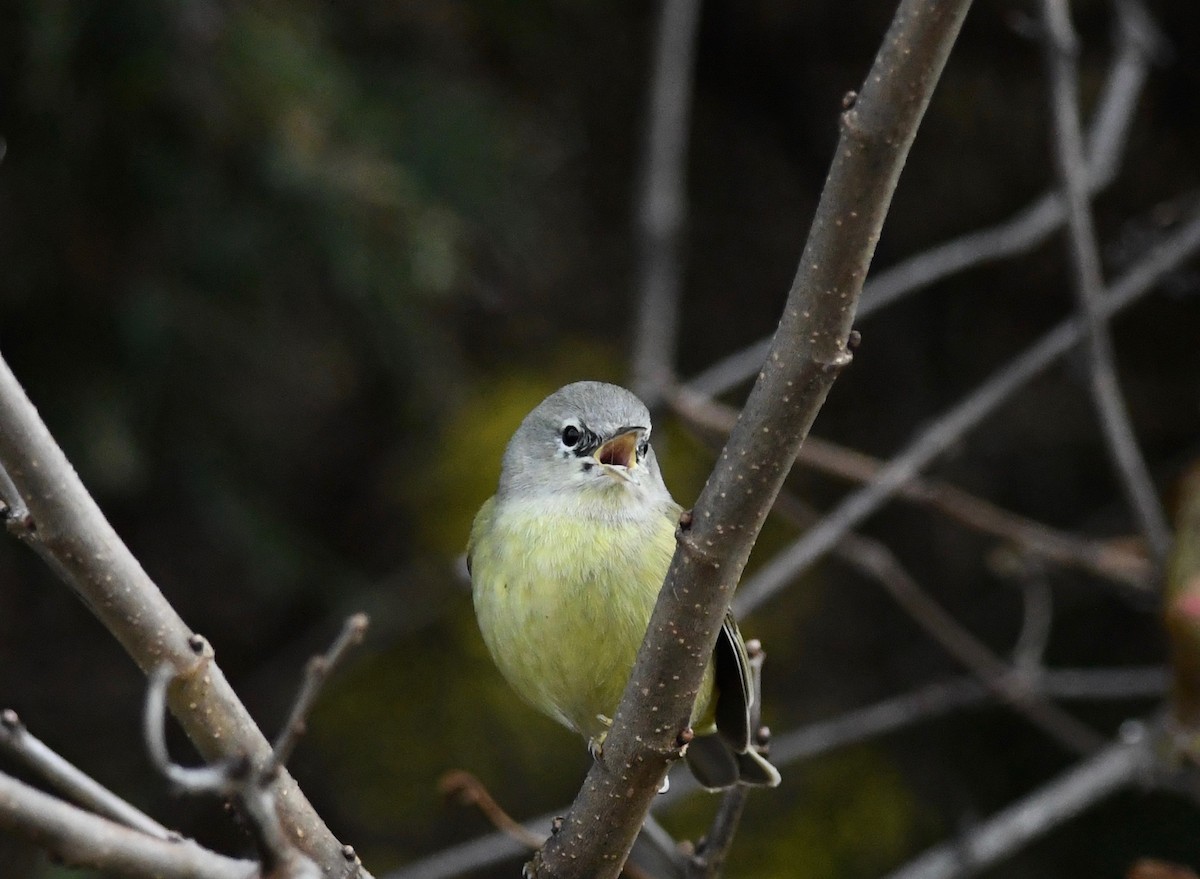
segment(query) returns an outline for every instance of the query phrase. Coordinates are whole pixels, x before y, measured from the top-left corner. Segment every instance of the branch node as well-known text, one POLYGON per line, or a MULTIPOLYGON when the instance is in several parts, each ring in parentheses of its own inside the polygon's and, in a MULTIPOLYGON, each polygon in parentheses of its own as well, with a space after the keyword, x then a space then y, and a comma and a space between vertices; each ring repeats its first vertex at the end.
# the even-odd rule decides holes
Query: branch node
POLYGON ((37 529, 36 523, 28 509, 17 510, 5 504, 3 514, 5 526, 10 533, 22 541, 36 537, 37 529))
POLYGON ((826 375, 835 375, 839 373, 849 365, 853 361, 853 356, 849 348, 843 348, 828 360, 819 363, 819 367, 822 373, 826 375))
POLYGON ((858 99, 858 92, 854 90, 848 90, 844 95, 841 102, 841 107, 843 111, 849 111, 854 107, 858 99))
POLYGON ((14 734, 18 734, 24 731, 24 727, 16 711, 12 709, 5 709, 0 715, 0 726, 10 733, 14 734))
POLYGON ((1140 742, 1145 738, 1147 731, 1145 724, 1141 721, 1136 719, 1128 719, 1121 723, 1118 729, 1118 737, 1121 742, 1127 745, 1134 745, 1140 742))

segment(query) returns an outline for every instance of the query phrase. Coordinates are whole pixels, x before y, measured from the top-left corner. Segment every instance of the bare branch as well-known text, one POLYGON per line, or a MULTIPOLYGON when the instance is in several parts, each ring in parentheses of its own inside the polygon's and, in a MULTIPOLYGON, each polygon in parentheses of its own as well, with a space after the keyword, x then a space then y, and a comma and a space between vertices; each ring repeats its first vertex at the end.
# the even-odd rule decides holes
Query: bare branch
POLYGON ((647 130, 637 222, 638 238, 638 293, 632 357, 634 390, 652 408, 656 406, 664 387, 673 381, 681 286, 680 241, 686 210, 686 148, 689 129, 695 44, 700 12, 700 0, 662 0, 647 118, 647 130))
POLYGON ((857 535, 847 535, 845 540, 851 541, 852 553, 862 565, 870 567, 892 596, 926 632, 954 657, 978 675, 985 685, 999 695, 1015 709, 1070 749, 1083 754, 1102 746, 1104 739, 1093 730, 1053 704, 1040 699, 1024 679, 1019 678, 1009 667, 920 588, 887 547, 880 543, 857 535))
POLYGON ((1026 798, 1001 812, 960 838, 934 847, 915 860, 889 875, 888 879, 956 879, 974 874, 1010 855, 1032 840, 1044 834, 1117 791, 1148 777, 1154 760, 1149 737, 1144 731, 1101 751, 1026 798))
POLYGON ((69 804, 0 773, 0 829, 28 839, 71 866, 101 870, 105 875, 122 876, 131 879, 251 879, 260 875, 256 863, 230 858, 205 849, 190 840, 166 840, 140 832, 69 804))
MULTIPOLYGON (((821 521, 760 569, 740 587, 734 610, 744 615, 767 600, 831 548, 842 537, 889 500, 924 467, 981 422, 1029 382, 1073 348, 1083 336, 1084 326, 1077 318, 1069 318, 1041 338, 963 400, 924 429, 877 473, 875 480, 847 497, 821 521)), ((1101 302, 1102 317, 1109 318, 1147 293, 1155 284, 1189 258, 1200 248, 1200 213, 1196 214, 1120 279, 1101 302)))
MULTIPOLYGON (((41 420, 5 362, 0 359, 0 461, 29 510, 31 526, 20 533, 24 540, 75 590, 145 673, 165 663, 171 667, 176 682, 167 693, 171 709, 203 757, 211 763, 236 755, 259 761, 267 759, 272 749, 218 668, 206 641, 190 631, 109 524, 41 420)), ((349 869, 341 847, 287 772, 281 772, 275 782, 282 821, 290 834, 334 876, 349 869)))
POLYGON ((647 870, 661 879, 683 879, 686 866, 684 849, 657 820, 652 812, 647 814, 631 855, 629 861, 649 865, 647 870))
MULTIPOLYGON (((171 666, 164 664, 151 674, 147 694, 144 719, 144 733, 152 760, 161 773, 180 791, 191 795, 214 794, 233 799, 245 815, 261 856, 263 873, 281 879, 322 879, 323 871, 289 837, 280 820, 272 782, 282 766, 273 756, 258 767, 247 758, 229 758, 217 764, 195 768, 187 768, 171 762, 165 742, 166 692, 172 678, 171 666)), ((346 865, 357 865, 357 857, 348 846, 341 851, 346 865)))
POLYGON ((18 490, 5 469, 0 465, 0 501, 3 505, 2 513, 11 530, 15 527, 22 529, 27 528, 29 517, 28 509, 18 490))
POLYGON ((1035 678, 1042 672, 1045 653, 1051 633, 1053 614, 1053 596, 1050 586, 1041 570, 1033 566, 1021 579, 1023 619, 1019 637, 1012 651, 1012 664, 1016 673, 1027 680, 1035 678))
POLYGON ((361 643, 368 626, 368 617, 358 612, 347 619, 337 639, 326 654, 312 658, 308 664, 303 685, 293 705, 288 719, 274 746, 272 754, 262 770, 264 776, 270 776, 286 765, 297 743, 306 730, 307 719, 330 674, 339 665, 351 648, 361 643))
MULTIPOLYGON (((786 766, 890 733, 955 711, 988 703, 993 694, 977 678, 966 676, 924 687, 773 738, 770 757, 777 766, 786 766)), ((1149 667, 1046 670, 1033 685, 1047 698, 1093 700, 1149 699, 1161 697, 1168 685, 1168 673, 1163 667, 1149 667)), ((385 875, 382 879, 448 879, 516 857, 522 850, 505 834, 495 833, 445 849, 385 875)), ((652 803, 655 810, 665 808, 701 790, 688 773, 673 774, 670 790, 652 803)), ((543 831, 565 808, 530 819, 522 825, 530 833, 543 831)))
MULTIPOLYGON (((1143 555, 1123 544, 1080 537, 1008 511, 943 481, 916 476, 898 489, 898 498, 925 505, 976 531, 1010 541, 1022 551, 1059 564, 1075 566, 1119 583, 1144 590, 1149 588, 1155 570, 1143 555)), ((797 457, 798 464, 860 484, 869 483, 885 465, 883 461, 856 450, 851 450, 815 436, 808 436, 797 457)), ((736 410, 718 401, 700 397, 678 387, 668 395, 671 408, 691 425, 726 436, 736 421, 736 410)))
MULTIPOLYGON (((969 268, 1027 253, 1062 226, 1066 216, 1065 207, 1057 191, 1047 192, 1003 223, 955 238, 886 269, 871 277, 864 287, 858 315, 860 321, 905 296, 969 268)), ((1143 88, 1151 61, 1162 52, 1163 40, 1146 12, 1138 4, 1118 0, 1117 48, 1089 129, 1088 186, 1092 194, 1103 191, 1115 178, 1127 142, 1129 126, 1143 88)), ((704 396, 718 396, 755 375, 765 360, 771 341, 765 338, 717 362, 685 383, 688 391, 704 396)))
POLYGON ((626 858, 688 720, 717 633, 753 543, 799 447, 836 376, 851 359, 846 349, 857 299, 903 163, 967 9, 970 0, 903 0, 859 96, 847 99, 839 143, 770 356, 721 459, 698 499, 694 516, 680 526, 679 544, 605 745, 603 761, 596 761, 563 825, 527 867, 532 876, 611 878, 626 858))
POLYGON ((1168 686, 1169 675, 1165 668, 1151 666, 1145 667, 1081 669, 1063 669, 1044 671, 1036 684, 1041 691, 1054 698, 1067 699, 1146 699, 1160 697, 1168 686))
MULTIPOLYGON (((1013 669, 958 622, 919 586, 888 547, 880 542, 849 531, 840 537, 832 550, 843 562, 881 583, 897 603, 944 649, 977 675, 983 683, 1018 712, 1069 749, 1084 754, 1102 746, 1105 740, 1089 727, 1041 696, 1036 690, 1036 679, 1040 671, 1040 647, 1036 665, 1018 664, 1013 669)), ((720 430, 727 429, 731 415, 723 404, 677 394, 671 402, 695 423, 720 430)), ((820 519, 816 511, 785 490, 776 499, 774 509, 801 527, 809 527, 820 519)), ((1033 638, 1036 646, 1048 633, 1048 611, 1044 614, 1030 612, 1014 655, 1023 661, 1028 659, 1029 639, 1033 638)), ((1027 595, 1026 608, 1031 611, 1027 595)), ((1047 589, 1043 597, 1049 601, 1047 589)))
POLYGON ((1049 70, 1056 164, 1067 211, 1069 250, 1073 265, 1072 282, 1085 326, 1091 390, 1114 468, 1156 562, 1162 566, 1170 547, 1170 529, 1147 466, 1141 453, 1119 385, 1111 339, 1101 305, 1105 288, 1099 248, 1089 205, 1075 56, 1078 49, 1067 0, 1043 0, 1042 11, 1047 37, 1047 64, 1049 70))
POLYGON ((55 752, 29 732, 15 712, 10 709, 0 712, 0 746, 37 773, 62 794, 85 808, 137 831, 162 840, 178 839, 178 835, 171 832, 138 809, 109 790, 55 752))
POLYGON ((459 804, 476 807, 493 826, 527 849, 535 850, 541 846, 545 840, 545 836, 531 831, 512 818, 496 802, 482 782, 475 775, 463 770, 455 770, 443 775, 438 784, 438 789, 444 796, 455 799, 459 804))
POLYGON ((180 792, 192 795, 205 794, 232 796, 236 794, 250 769, 249 762, 244 756, 228 759, 219 763, 195 768, 184 767, 170 760, 165 737, 165 725, 168 688, 174 677, 173 669, 165 663, 154 670, 149 677, 143 717, 143 734, 151 760, 157 770, 180 792))

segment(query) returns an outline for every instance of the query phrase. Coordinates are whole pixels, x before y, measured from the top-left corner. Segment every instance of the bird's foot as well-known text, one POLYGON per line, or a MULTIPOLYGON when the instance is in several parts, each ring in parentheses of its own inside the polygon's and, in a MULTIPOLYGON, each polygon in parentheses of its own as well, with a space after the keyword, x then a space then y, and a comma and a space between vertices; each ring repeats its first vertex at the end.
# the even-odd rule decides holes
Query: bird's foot
POLYGON ((589 753, 595 762, 603 764, 603 745, 606 737, 606 733, 601 733, 600 735, 590 738, 587 745, 589 753))

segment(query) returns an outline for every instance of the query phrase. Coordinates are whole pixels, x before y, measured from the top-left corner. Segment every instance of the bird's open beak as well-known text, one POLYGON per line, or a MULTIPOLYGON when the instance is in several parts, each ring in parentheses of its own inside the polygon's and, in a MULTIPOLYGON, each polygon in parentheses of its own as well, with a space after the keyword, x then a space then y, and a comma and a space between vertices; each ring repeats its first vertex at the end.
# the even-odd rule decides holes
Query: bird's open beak
POLYGON ((631 470, 637 463, 637 448, 640 438, 640 430, 632 429, 618 435, 609 440, 599 447, 593 455, 603 465, 617 466, 631 470))

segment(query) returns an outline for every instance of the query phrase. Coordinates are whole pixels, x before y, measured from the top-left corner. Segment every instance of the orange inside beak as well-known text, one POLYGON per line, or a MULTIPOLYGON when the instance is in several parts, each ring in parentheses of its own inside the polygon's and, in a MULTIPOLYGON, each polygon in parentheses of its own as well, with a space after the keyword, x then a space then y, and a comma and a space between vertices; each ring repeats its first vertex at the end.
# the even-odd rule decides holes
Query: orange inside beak
POLYGON ((595 453, 596 459, 602 464, 632 468, 637 462, 636 450, 638 442, 638 431, 628 431, 604 443, 595 453))

